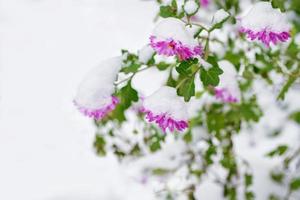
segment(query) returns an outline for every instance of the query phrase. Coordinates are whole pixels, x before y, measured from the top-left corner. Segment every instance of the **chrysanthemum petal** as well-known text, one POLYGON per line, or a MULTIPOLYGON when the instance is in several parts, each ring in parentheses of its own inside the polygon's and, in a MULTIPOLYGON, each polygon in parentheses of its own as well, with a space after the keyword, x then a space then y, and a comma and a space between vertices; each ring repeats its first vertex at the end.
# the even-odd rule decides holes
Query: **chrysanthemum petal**
POLYGON ((161 21, 156 27, 153 32, 153 35, 150 36, 150 45, 159 55, 172 56, 177 56, 180 60, 184 60, 192 58, 192 57, 201 56, 203 52, 201 45, 197 44, 193 37, 186 29, 185 24, 181 21, 177 19, 173 18, 168 18, 161 21))
POLYGON ((291 37, 290 32, 290 26, 287 19, 286 15, 279 10, 273 8, 270 2, 257 2, 252 8, 245 16, 240 19, 241 25, 240 32, 246 34, 247 38, 251 40, 258 40, 262 42, 265 46, 269 47, 271 43, 276 44, 279 42, 285 42, 291 37))
POLYGON ((156 123, 165 133, 168 130, 172 132, 176 129, 179 131, 183 131, 188 127, 187 112, 187 107, 185 103, 181 98, 177 96, 175 89, 170 87, 164 86, 157 91, 149 97, 145 98, 142 111, 145 115, 146 120, 156 123))
POLYGON ((84 79, 81 83, 77 91, 76 98, 75 96, 74 102, 81 112, 88 116, 93 117, 96 119, 100 119, 104 117, 107 113, 114 109, 119 100, 115 97, 111 97, 114 92, 114 82, 119 71, 121 67, 122 62, 121 57, 116 57, 107 60, 103 62, 98 66, 91 71, 84 79))

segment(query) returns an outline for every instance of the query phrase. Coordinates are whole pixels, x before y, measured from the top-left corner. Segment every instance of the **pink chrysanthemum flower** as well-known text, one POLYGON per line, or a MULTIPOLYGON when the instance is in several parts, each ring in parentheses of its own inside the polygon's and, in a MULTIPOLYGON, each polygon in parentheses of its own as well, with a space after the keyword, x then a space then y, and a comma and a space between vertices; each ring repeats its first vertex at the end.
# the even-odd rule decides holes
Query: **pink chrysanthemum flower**
POLYGON ((181 131, 185 130, 188 126, 187 108, 185 103, 181 97, 177 96, 175 89, 170 87, 164 86, 150 96, 145 99, 143 105, 142 112, 146 114, 145 118, 150 122, 153 122, 159 125, 160 128, 166 133, 167 129, 171 132, 174 132, 176 130, 181 131))
POLYGON ((224 103, 236 103, 240 101, 240 91, 237 80, 237 73, 235 68, 230 62, 226 61, 221 61, 220 60, 219 65, 223 71, 223 73, 220 77, 220 82, 218 86, 214 88, 214 95, 217 100, 219 100, 224 103))
POLYGON ((210 1, 208 0, 200 0, 200 5, 203 7, 207 7, 209 5, 210 1))
POLYGON ((153 32, 153 35, 150 36, 150 45, 159 55, 172 56, 177 56, 181 60, 186 60, 198 56, 202 56, 203 52, 202 46, 196 43, 193 37, 187 30, 184 23, 178 19, 172 18, 166 18, 157 25, 153 32))
POLYGON ((116 57, 105 61, 98 66, 90 72, 85 78, 80 85, 78 89, 77 94, 74 100, 74 103, 78 108, 80 112, 89 117, 99 120, 103 118, 108 114, 115 109, 116 105, 119 103, 119 99, 113 95, 114 91, 114 82, 119 71, 121 67, 121 63, 122 61, 120 57, 116 57))
POLYGON ((250 40, 258 40, 262 42, 265 46, 269 47, 272 42, 275 46, 279 42, 285 42, 291 37, 290 32, 290 26, 287 20, 286 15, 279 10, 272 8, 271 2, 260 2, 255 4, 249 12, 243 17, 239 19, 241 24, 239 32, 246 34, 250 40))
POLYGON ((220 100, 225 103, 236 103, 238 101, 236 97, 233 96, 227 88, 215 88, 214 91, 216 99, 220 100))

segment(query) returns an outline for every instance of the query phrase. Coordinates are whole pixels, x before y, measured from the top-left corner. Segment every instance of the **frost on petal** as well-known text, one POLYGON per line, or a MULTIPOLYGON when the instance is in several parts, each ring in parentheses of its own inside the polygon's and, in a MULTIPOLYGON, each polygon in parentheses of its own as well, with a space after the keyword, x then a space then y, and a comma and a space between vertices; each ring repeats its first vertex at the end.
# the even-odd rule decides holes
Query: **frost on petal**
POLYGON ((186 104, 181 97, 177 96, 175 88, 164 86, 157 91, 151 95, 149 97, 145 98, 142 111, 146 114, 146 119, 150 122, 156 122, 165 133, 168 128, 172 133, 176 128, 178 131, 182 131, 188 127, 188 117, 187 108, 186 104))
POLYGON ((154 30, 150 38, 150 45, 159 55, 170 56, 177 56, 181 60, 185 60, 197 56, 201 56, 203 52, 201 45, 197 44, 192 35, 188 31, 183 22, 178 19, 172 18, 166 18, 159 23, 154 30))
POLYGON ((240 32, 246 34, 248 39, 253 40, 258 40, 265 44, 268 48, 271 42, 276 45, 279 42, 285 42, 291 37, 290 32, 290 26, 288 22, 286 14, 282 13, 279 9, 274 9, 270 2, 259 2, 254 5, 246 15, 240 19, 241 29, 240 27, 240 32))
POLYGON ((98 66, 90 71, 84 79, 79 86, 74 102, 75 104, 83 114, 96 119, 100 119, 102 118, 115 108, 115 107, 120 101, 115 97, 111 95, 114 93, 114 82, 121 67, 122 61, 121 57, 114 57, 103 62, 98 66))
POLYGON ((225 103, 236 103, 240 101, 240 95, 241 97, 240 91, 237 80, 237 73, 235 67, 228 61, 219 61, 218 63, 220 67, 223 71, 224 72, 220 77, 220 84, 216 87, 214 88, 214 92, 215 98, 225 103))

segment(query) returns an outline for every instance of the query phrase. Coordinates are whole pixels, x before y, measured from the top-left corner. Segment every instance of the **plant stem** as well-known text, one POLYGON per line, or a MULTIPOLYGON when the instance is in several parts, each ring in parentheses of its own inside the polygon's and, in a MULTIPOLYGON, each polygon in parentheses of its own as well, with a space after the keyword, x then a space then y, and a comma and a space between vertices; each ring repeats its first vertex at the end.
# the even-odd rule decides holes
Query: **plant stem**
POLYGON ((132 79, 134 76, 140 72, 144 71, 152 67, 153 66, 148 66, 150 67, 146 67, 139 70, 135 72, 128 77, 118 82, 115 82, 114 85, 116 86, 121 84, 122 83, 132 79))

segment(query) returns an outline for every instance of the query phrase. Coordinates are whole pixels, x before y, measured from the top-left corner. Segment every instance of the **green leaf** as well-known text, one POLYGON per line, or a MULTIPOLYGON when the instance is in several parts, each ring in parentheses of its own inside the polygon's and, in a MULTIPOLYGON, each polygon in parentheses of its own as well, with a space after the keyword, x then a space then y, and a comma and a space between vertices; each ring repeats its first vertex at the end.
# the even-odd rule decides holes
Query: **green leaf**
POLYGON ((200 71, 200 78, 204 86, 210 86, 208 85, 216 86, 218 85, 220 80, 219 77, 223 72, 223 71, 220 67, 219 69, 218 63, 217 63, 215 58, 210 56, 207 60, 208 63, 212 64, 212 67, 207 70, 207 71, 202 67, 200 71))
POLYGON ((212 144, 210 144, 204 155, 204 159, 205 159, 207 165, 211 165, 213 162, 212 158, 214 154, 215 156, 217 152, 216 146, 215 146, 212 144))
POLYGON ((198 59, 197 58, 193 58, 193 59, 186 60, 181 62, 179 65, 179 66, 176 67, 176 71, 180 74, 186 76, 192 73, 193 72, 192 70, 192 66, 198 63, 198 59))
POLYGON ((125 114, 124 112, 131 106, 132 102, 137 102, 139 98, 138 99, 138 94, 136 90, 132 88, 131 83, 131 81, 128 81, 127 85, 121 88, 118 93, 117 96, 119 97, 120 101, 120 102, 112 112, 111 115, 110 113, 111 118, 118 120, 120 122, 124 122, 126 119, 125 114))
POLYGON ((280 145, 273 150, 268 153, 267 154, 268 157, 280 156, 284 154, 285 154, 288 149, 288 146, 286 145, 280 145))
POLYGON ((168 169, 158 168, 156 168, 152 170, 152 174, 154 175, 161 176, 166 174, 170 172, 168 169))
POLYGON ((293 178, 290 183, 290 189, 291 191, 295 191, 300 189, 300 177, 296 177, 298 178, 293 178))
POLYGON ((122 104, 126 109, 131 106, 132 102, 137 102, 139 98, 138 99, 138 94, 136 90, 132 88, 131 83, 131 81, 130 80, 127 84, 127 85, 120 89, 121 103, 119 104, 122 104))
POLYGON ((171 64, 163 62, 161 62, 157 64, 156 67, 161 71, 166 70, 169 66, 170 68, 171 64))
POLYGON ((187 79, 182 81, 184 81, 177 90, 177 94, 184 97, 184 99, 187 103, 189 101, 191 97, 195 95, 195 88, 194 77, 190 77, 192 78, 185 78, 187 79))
POLYGON ((300 111, 298 111, 293 113, 288 117, 293 120, 297 123, 300 124, 300 111))
POLYGON ((171 6, 167 5, 168 6, 160 6, 160 13, 159 13, 161 17, 165 18, 172 17, 176 17, 177 13, 177 7, 176 9, 171 6))
POLYGON ((192 138, 193 140, 192 135, 192 133, 190 129, 183 137, 184 141, 187 143, 188 143, 192 142, 192 138))
POLYGON ((241 116, 245 121, 249 122, 251 121, 258 122, 263 113, 262 112, 262 111, 258 105, 256 101, 256 99, 252 99, 248 102, 244 102, 244 103, 240 105, 240 108, 239 112, 241 116))
POLYGON ((272 4, 273 8, 278 8, 283 12, 285 12, 285 8, 284 5, 286 1, 287 0, 272 0, 272 4))
POLYGON ((253 183, 253 176, 250 174, 246 173, 244 176, 245 182, 245 186, 248 187, 252 185, 253 183))
POLYGON ((158 133, 155 134, 150 136, 152 137, 150 137, 148 142, 149 146, 149 147, 151 151, 151 152, 155 152, 159 150, 161 147, 161 142, 164 141, 165 136, 163 135, 161 135, 158 133))
POLYGON ((255 196, 253 192, 251 191, 246 191, 245 194, 245 199, 248 200, 254 200, 255 198, 255 196))
POLYGON ((172 87, 176 87, 176 80, 173 78, 172 73, 170 73, 167 81, 166 85, 172 87))
POLYGON ((270 194, 268 198, 270 200, 280 200, 280 196, 279 198, 278 196, 274 194, 270 194))
POLYGON ((93 143, 95 149, 96 149, 97 154, 101 156, 105 156, 106 155, 106 151, 105 148, 106 142, 103 136, 98 134, 95 137, 94 145, 93 143))
POLYGON ((300 1, 298 0, 292 0, 291 5, 291 9, 292 9, 297 13, 298 13, 299 16, 300 12, 300 1))
POLYGON ((281 90, 277 98, 277 100, 284 100, 285 96, 289 89, 296 80, 297 78, 294 76, 290 76, 289 78, 281 90))
POLYGON ((138 56, 126 50, 122 50, 122 54, 125 59, 123 59, 123 66, 121 70, 121 72, 124 72, 125 74, 132 73, 136 72, 140 68, 142 64, 138 61, 138 56))
POLYGON ((271 179, 275 182, 279 184, 282 184, 283 182, 283 180, 285 176, 285 174, 281 172, 272 171, 270 174, 271 179))

